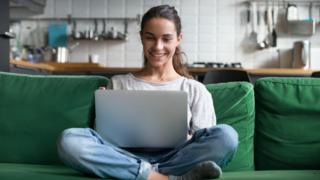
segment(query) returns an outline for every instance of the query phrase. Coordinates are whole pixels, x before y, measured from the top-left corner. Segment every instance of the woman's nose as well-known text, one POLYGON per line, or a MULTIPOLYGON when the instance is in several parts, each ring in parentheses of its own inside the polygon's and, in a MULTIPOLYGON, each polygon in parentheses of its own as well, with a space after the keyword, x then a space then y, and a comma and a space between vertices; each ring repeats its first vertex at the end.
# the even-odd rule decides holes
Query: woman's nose
POLYGON ((157 40, 155 43, 155 49, 160 50, 158 49, 163 49, 163 42, 161 40, 157 40))

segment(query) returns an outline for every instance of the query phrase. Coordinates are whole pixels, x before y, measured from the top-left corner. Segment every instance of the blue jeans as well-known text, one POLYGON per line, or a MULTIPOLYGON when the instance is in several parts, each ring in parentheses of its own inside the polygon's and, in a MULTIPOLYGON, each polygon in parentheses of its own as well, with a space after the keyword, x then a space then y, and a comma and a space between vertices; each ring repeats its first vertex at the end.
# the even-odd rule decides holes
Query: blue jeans
POLYGON ((176 148, 172 150, 166 150, 158 152, 131 152, 127 150, 119 148, 105 141, 93 130, 89 128, 74 128, 66 129, 62 134, 58 142, 58 152, 60 157, 65 164, 83 173, 91 175, 95 175, 103 178, 112 177, 120 179, 146 179, 152 171, 156 171, 166 175, 181 175, 187 172, 195 165, 201 162, 211 160, 221 167, 225 166, 232 158, 236 150, 238 143, 238 135, 232 127, 227 125, 217 125, 210 128, 201 129, 195 132, 192 138, 176 148))

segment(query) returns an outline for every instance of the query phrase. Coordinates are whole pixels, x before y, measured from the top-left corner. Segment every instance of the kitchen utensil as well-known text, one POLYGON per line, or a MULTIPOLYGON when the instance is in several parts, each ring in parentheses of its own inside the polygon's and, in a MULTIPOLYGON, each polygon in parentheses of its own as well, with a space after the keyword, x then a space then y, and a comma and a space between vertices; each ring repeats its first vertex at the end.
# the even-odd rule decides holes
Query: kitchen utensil
POLYGON ((126 40, 127 40, 127 35, 121 32, 117 32, 117 39, 126 40))
POLYGON ((276 24, 277 18, 277 10, 274 6, 274 4, 273 2, 272 9, 272 26, 271 41, 271 45, 272 47, 276 47, 277 45, 277 37, 276 26, 277 22, 276 24))
POLYGON ((50 61, 54 60, 54 56, 53 58, 54 53, 53 49, 49 47, 46 47, 42 49, 43 56, 43 60, 46 61, 50 61))
POLYGON ((298 10, 296 5, 295 4, 291 4, 289 3, 287 7, 287 20, 289 21, 298 20, 298 10))
POLYGON ((76 39, 80 39, 81 37, 81 33, 77 31, 77 25, 76 20, 73 20, 72 23, 72 38, 76 40, 76 39))
POLYGON ((246 35, 249 35, 250 29, 250 23, 251 17, 250 4, 248 3, 246 14, 246 35))
POLYGON ((100 35, 99 34, 100 38, 101 39, 108 39, 108 35, 106 31, 106 23, 104 19, 102 20, 103 24, 103 29, 100 35))
POLYGON ((266 25, 267 23, 268 34, 272 34, 271 33, 273 29, 272 18, 272 6, 269 6, 269 3, 266 10, 266 23, 267 21, 266 25))
POLYGON ((111 37, 114 39, 116 39, 118 34, 116 28, 115 27, 111 27, 111 31, 110 31, 111 33, 111 37))
POLYGON ((267 38, 268 32, 266 31, 268 31, 266 27, 267 25, 266 15, 267 13, 267 9, 264 11, 261 10, 261 8, 258 8, 257 13, 258 18, 257 19, 258 28, 257 37, 257 45, 259 49, 263 49, 268 47, 268 42, 267 38))
POLYGON ((90 40, 93 39, 94 35, 94 30, 90 29, 86 31, 86 39, 90 40))
POLYGON ((251 37, 256 43, 257 41, 257 21, 258 23, 257 16, 258 18, 257 10, 257 6, 256 2, 251 2, 251 13, 252 17, 251 20, 252 18, 251 24, 252 22, 252 28, 251 37))
POLYGON ((93 35, 92 39, 97 41, 98 40, 99 40, 98 26, 98 22, 97 19, 94 19, 94 26, 93 35))
POLYGON ((308 20, 313 21, 313 17, 312 12, 313 4, 314 3, 310 2, 309 6, 309 10, 308 14, 309 12, 309 16, 308 20))

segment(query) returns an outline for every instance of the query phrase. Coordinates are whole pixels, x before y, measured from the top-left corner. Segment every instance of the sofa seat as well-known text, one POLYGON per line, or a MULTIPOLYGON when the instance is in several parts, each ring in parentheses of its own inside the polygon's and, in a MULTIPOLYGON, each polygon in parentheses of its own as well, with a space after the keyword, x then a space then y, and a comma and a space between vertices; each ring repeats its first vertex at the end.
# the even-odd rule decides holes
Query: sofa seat
MULTIPOLYGON (((98 178, 85 176, 65 166, 61 165, 46 165, 24 164, 0 163, 0 180, 20 180, 24 179, 41 180, 77 180, 81 180, 100 179, 98 178)), ((254 180, 258 179, 265 180, 275 180, 279 179, 284 180, 320 180, 320 170, 269 170, 267 171, 246 171, 228 172, 224 172, 222 177, 218 180, 254 180)))
POLYGON ((72 169, 62 165, 45 165, 27 164, 5 163, 0 163, 0 179, 3 180, 19 180, 23 179, 38 180, 58 180, 56 179, 63 180, 83 180, 94 179, 98 179, 100 178, 87 177, 73 170, 72 169))
POLYGON ((223 173, 223 176, 218 180, 255 180, 259 179, 264 180, 319 180, 320 178, 320 171, 318 170, 265 170, 263 171, 245 171, 227 172, 223 173))

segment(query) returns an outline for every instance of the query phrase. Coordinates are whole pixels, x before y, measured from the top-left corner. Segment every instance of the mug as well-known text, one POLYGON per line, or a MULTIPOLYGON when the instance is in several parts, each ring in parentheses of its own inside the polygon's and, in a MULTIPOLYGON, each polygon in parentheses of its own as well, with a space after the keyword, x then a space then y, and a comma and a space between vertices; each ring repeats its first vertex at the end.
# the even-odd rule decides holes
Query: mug
POLYGON ((89 63, 98 63, 99 61, 99 55, 97 54, 90 54, 89 57, 89 63))

